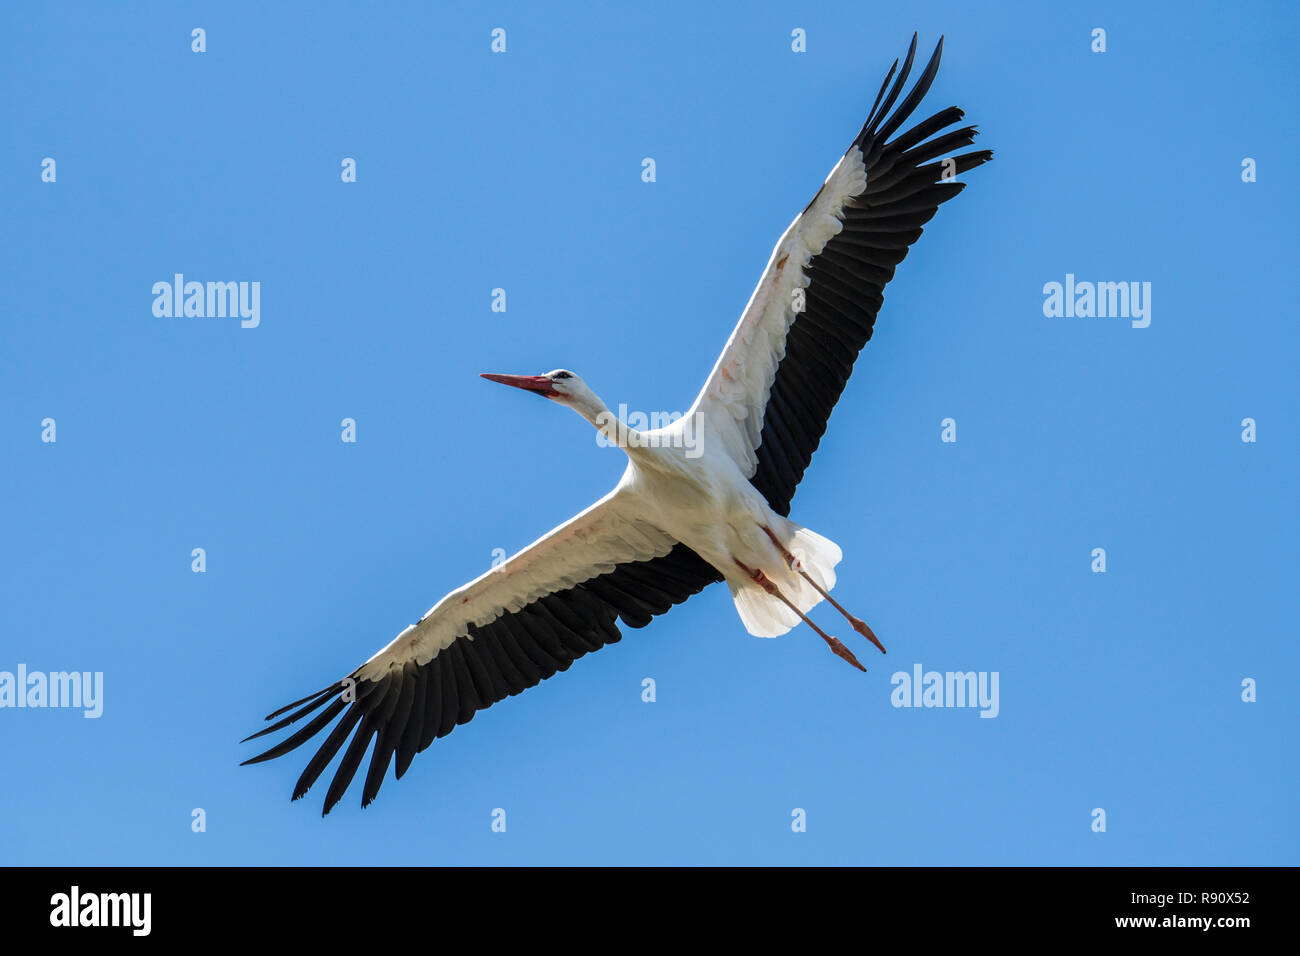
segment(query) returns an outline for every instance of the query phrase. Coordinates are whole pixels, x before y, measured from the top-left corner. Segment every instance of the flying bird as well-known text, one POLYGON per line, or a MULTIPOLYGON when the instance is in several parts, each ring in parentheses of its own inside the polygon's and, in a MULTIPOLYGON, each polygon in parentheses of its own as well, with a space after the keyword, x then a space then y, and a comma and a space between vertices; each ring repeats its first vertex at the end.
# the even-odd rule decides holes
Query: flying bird
POLYGON ((975 126, 959 127, 964 111, 951 106, 899 133, 931 86, 940 62, 942 38, 912 89, 902 96, 917 51, 915 34, 901 69, 895 60, 864 124, 808 206, 783 233, 741 317, 690 411, 662 428, 637 431, 618 418, 579 376, 563 368, 540 375, 484 374, 484 378, 531 392, 574 410, 628 455, 628 466, 613 491, 490 571, 453 591, 350 675, 267 716, 272 723, 248 740, 283 729, 314 714, 304 726, 245 764, 279 758, 315 737, 337 720, 298 779, 292 799, 302 798, 342 749, 322 807, 326 814, 341 800, 374 740, 361 805, 373 801, 392 761, 400 780, 416 755, 488 706, 540 683, 587 653, 620 640, 619 623, 638 629, 712 583, 725 581, 748 633, 771 638, 806 622, 837 656, 865 671, 852 650, 810 620, 808 613, 824 599, 864 638, 884 650, 871 628, 830 596, 842 551, 833 541, 789 519, 792 498, 883 303, 883 290, 937 208, 965 188, 954 177, 991 159, 990 150, 959 152, 974 143, 975 126))

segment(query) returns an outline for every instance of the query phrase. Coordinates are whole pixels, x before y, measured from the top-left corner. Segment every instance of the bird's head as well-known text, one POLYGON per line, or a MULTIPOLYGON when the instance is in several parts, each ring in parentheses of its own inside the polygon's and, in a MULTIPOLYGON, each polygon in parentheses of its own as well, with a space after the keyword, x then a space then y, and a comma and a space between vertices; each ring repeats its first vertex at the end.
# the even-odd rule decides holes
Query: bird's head
POLYGON ((581 409, 599 401, 578 375, 567 370, 558 369, 541 375, 531 376, 481 373, 481 377, 488 380, 530 391, 569 406, 581 409))

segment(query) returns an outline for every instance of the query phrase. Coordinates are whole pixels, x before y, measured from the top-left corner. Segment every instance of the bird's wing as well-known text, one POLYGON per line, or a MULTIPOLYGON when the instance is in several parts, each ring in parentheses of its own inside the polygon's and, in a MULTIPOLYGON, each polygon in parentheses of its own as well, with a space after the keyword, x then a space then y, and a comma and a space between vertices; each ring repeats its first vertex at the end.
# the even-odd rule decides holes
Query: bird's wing
POLYGON ((294 788, 293 800, 303 796, 351 737, 325 797, 324 812, 328 813, 348 788, 373 737, 376 741, 363 788, 363 807, 373 799, 395 754, 397 779, 405 773, 414 755, 482 709, 568 668, 575 659, 622 638, 615 619, 637 629, 721 577, 693 551, 638 518, 620 487, 487 573, 447 595, 422 618, 346 678, 267 716, 275 722, 252 737, 278 731, 319 710, 301 729, 245 764, 268 760, 292 751, 342 717, 317 750, 294 788))
POLYGON ((974 142, 974 126, 941 132, 963 119, 964 111, 951 106, 894 137, 928 91, 940 62, 942 38, 913 89, 895 106, 911 68, 916 50, 915 35, 903 66, 891 88, 897 62, 886 77, 867 121, 812 201, 779 239, 760 281, 689 415, 704 415, 725 448, 776 512, 786 516, 795 490, 825 430, 829 416, 850 375, 855 358, 871 336, 885 286, 938 207, 965 187, 951 178, 992 158, 991 150, 948 155, 974 142))

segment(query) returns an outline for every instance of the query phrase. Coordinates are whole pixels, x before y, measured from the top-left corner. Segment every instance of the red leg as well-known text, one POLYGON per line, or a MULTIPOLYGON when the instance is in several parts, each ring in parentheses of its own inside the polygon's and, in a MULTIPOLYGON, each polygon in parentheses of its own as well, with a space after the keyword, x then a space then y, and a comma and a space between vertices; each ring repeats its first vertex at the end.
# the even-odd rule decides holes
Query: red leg
POLYGON ((736 564, 744 571, 769 594, 775 596, 793 611, 821 637, 835 654, 865 673, 865 668, 841 641, 827 634, 793 604, 761 570, 749 568, 737 560, 736 564))
POLYGON ((762 527, 776 548, 780 551, 790 567, 798 573, 810 584, 838 611, 848 620, 854 630, 866 637, 878 647, 882 653, 886 652, 883 646, 869 626, 863 621, 850 613, 841 605, 806 572, 798 561, 781 543, 772 531, 767 526, 762 527))

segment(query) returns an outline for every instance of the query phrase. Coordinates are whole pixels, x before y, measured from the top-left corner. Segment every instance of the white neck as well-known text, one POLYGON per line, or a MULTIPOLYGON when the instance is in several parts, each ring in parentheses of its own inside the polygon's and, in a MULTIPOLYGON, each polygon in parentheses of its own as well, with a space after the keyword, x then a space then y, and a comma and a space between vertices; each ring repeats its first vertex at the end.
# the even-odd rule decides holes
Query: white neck
POLYGON ((610 410, 598 396, 590 392, 585 396, 575 396, 569 405, 598 430, 610 443, 620 448, 631 457, 634 450, 641 448, 645 443, 639 440, 641 433, 629 426, 610 410))

